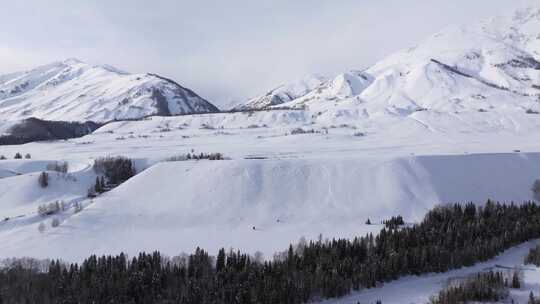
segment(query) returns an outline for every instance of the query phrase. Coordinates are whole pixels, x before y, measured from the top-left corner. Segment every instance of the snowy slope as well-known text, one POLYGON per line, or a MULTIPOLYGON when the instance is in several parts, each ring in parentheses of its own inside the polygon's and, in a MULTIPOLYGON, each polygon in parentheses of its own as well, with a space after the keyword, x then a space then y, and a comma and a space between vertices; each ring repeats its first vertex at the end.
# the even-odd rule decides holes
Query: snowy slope
POLYGON ((323 76, 315 75, 310 75, 300 80, 289 84, 280 86, 260 96, 258 96, 249 100, 245 103, 234 107, 233 110, 254 110, 263 109, 282 104, 296 99, 303 96, 309 92, 315 89, 325 82, 326 80, 323 76))
POLYGON ((106 65, 96 66, 87 64, 75 59, 70 59, 42 66, 29 71, 16 73, 0 76, 0 120, 18 120, 23 118, 34 117, 49 120, 78 121, 104 121, 139 118, 150 115, 169 115, 214 112, 219 111, 216 107, 193 92, 172 81, 153 74, 129 74, 106 65))
MULTIPOLYGON (((508 111, 540 111, 540 8, 526 8, 508 16, 498 17, 470 26, 447 29, 429 38, 417 46, 390 56, 364 71, 352 71, 341 74, 294 99, 273 107, 302 108, 326 120, 341 116, 362 120, 383 115, 405 117, 419 111, 433 111, 447 113, 458 113, 476 111, 494 111, 503 115, 508 111)), ((254 101, 249 101, 245 107, 251 106, 254 101)), ((264 103, 265 108, 272 103, 264 103)))
MULTIPOLYGON (((75 215, 71 209, 63 213, 61 226, 41 234, 36 227, 41 222, 47 223, 50 219, 32 215, 37 203, 51 200, 50 193, 39 200, 40 190, 37 186, 37 175, 0 179, 0 187, 10 187, 14 191, 3 193, 4 210, 12 210, 8 216, 20 215, 22 210, 27 210, 26 216, 0 225, 0 239, 4 245, 1 256, 28 255, 43 257, 56 256, 77 260, 91 253, 114 253, 122 251, 134 254, 141 250, 159 250, 172 255, 201 246, 213 252, 222 246, 240 248, 249 252, 262 251, 268 256, 304 236, 314 240, 320 232, 326 237, 352 237, 379 230, 380 226, 367 226, 363 223, 368 217, 376 223, 393 215, 402 214, 408 222, 421 219, 427 210, 441 202, 470 201, 481 203, 490 198, 505 201, 520 201, 531 199, 530 185, 540 170, 540 153, 527 154, 503 154, 349 159, 251 160, 172 162, 160 163, 146 170, 111 192, 85 203, 88 207, 75 215), (34 190, 29 193, 23 191, 24 187, 34 190)), ((83 189, 93 177, 84 177, 86 170, 76 174, 82 182, 72 182, 66 193, 77 193, 76 189, 83 189)), ((52 192, 59 190, 53 184, 52 192)))

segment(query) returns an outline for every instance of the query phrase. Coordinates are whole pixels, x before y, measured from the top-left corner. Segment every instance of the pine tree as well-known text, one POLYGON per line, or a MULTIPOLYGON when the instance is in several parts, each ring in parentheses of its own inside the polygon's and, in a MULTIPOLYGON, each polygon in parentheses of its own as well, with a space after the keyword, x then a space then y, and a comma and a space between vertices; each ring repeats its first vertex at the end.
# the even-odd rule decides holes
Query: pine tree
POLYGON ((102 189, 100 179, 99 177, 96 177, 96 180, 94 188, 95 193, 100 194, 98 193, 102 193, 102 189))
POLYGON ((519 275, 517 271, 513 273, 512 279, 511 288, 517 289, 521 288, 521 285, 519 275))
POLYGON ((49 176, 47 172, 41 172, 38 178, 38 182, 39 184, 42 188, 46 188, 49 184, 49 176))
POLYGON ((225 250, 224 248, 221 248, 218 253, 218 255, 216 261, 216 271, 219 272, 223 271, 225 268, 225 261, 226 257, 225 250))

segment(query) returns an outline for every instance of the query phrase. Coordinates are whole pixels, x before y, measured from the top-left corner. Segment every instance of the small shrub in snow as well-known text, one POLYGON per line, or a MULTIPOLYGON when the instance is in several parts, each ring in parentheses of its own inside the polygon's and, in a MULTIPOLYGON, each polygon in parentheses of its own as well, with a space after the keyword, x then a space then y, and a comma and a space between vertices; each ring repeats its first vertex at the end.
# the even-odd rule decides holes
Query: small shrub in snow
POLYGON ((14 159, 22 159, 22 155, 18 152, 14 155, 14 159))
POLYGON ((306 130, 305 130, 301 128, 296 128, 292 130, 291 131, 290 135, 307 134, 312 134, 317 133, 314 129, 306 130))
POLYGON ((25 159, 31 159, 31 154, 27 153, 26 155, 25 153, 25 159))
POLYGON ((46 188, 49 184, 49 176, 47 172, 41 172, 38 178, 38 182, 39 184, 42 188, 46 188))
POLYGON ((87 197, 90 198, 94 198, 98 195, 97 194, 95 190, 95 186, 90 187, 87 191, 87 197))
POLYGON ((540 304, 540 299, 539 299, 535 297, 533 292, 531 291, 529 295, 529 296, 527 304, 540 304))
POLYGON ((52 203, 39 205, 38 208, 38 214, 41 216, 46 216, 50 215, 55 214, 66 209, 67 205, 62 201, 57 201, 52 203))
POLYGON ((60 224, 60 222, 58 218, 53 218, 51 222, 51 227, 55 228, 59 226, 60 224))
POLYGON ((172 156, 165 159, 166 162, 172 162, 183 161, 187 161, 188 159, 188 155, 190 154, 182 154, 180 155, 172 156))
POLYGON ((74 205, 74 213, 78 213, 82 211, 83 210, 83 206, 81 202, 75 202, 74 205))
POLYGON ((527 109, 526 112, 528 114, 539 114, 539 112, 531 109, 527 109))
POLYGON ((0 160, 6 160, 7 158, 3 155, 1 155, 0 158, 0 160))
POLYGON ((172 162, 178 161, 199 160, 204 160, 202 159, 211 160, 223 160, 224 158, 222 153, 203 153, 201 152, 200 154, 190 153, 173 156, 166 159, 165 160, 165 161, 172 162))
POLYGON ((202 124, 201 125, 200 129, 214 130, 216 128, 212 126, 205 123, 204 123, 202 124))
POLYGON ((61 162, 48 163, 46 167, 48 171, 54 171, 62 173, 67 173, 69 165, 68 166, 68 162, 63 161, 61 162))
POLYGON ((358 137, 364 137, 366 134, 362 132, 355 132, 353 135, 353 136, 358 137))
POLYGON ((42 221, 38 226, 38 230, 40 233, 44 233, 46 229, 46 227, 44 223, 42 221))

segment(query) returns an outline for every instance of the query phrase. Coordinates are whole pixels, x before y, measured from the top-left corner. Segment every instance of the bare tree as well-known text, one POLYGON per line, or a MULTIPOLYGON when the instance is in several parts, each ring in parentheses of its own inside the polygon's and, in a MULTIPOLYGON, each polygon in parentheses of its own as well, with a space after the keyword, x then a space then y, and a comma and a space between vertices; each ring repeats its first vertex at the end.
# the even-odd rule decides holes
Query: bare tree
POLYGON ((55 217, 56 218, 53 218, 51 222, 51 226, 54 228, 58 227, 60 224, 60 223, 59 219, 55 217))

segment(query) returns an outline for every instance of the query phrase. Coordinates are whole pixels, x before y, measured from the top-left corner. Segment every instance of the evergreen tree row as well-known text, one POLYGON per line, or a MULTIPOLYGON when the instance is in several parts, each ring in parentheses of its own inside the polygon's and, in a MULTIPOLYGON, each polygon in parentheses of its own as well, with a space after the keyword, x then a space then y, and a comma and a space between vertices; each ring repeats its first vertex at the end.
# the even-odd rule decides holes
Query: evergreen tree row
POLYGON ((244 253, 220 250, 214 258, 200 248, 186 258, 166 259, 157 252, 150 254, 142 253, 138 256, 130 259, 123 254, 116 256, 90 257, 81 264, 62 265, 58 262, 52 262, 47 273, 21 267, 13 267, 0 271, 0 303, 188 303, 192 304, 221 303, 269 303, 304 303, 312 300, 344 296, 354 290, 376 287, 381 283, 397 279, 402 276, 446 271, 490 259, 506 249, 531 239, 540 237, 540 207, 534 203, 514 204, 500 204, 489 201, 482 207, 476 207, 473 203, 449 205, 431 210, 420 224, 403 226, 393 225, 383 228, 376 237, 371 234, 349 240, 341 239, 311 241, 295 247, 291 245, 287 251, 270 261, 259 261, 244 253))

